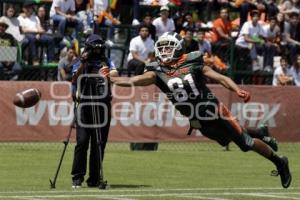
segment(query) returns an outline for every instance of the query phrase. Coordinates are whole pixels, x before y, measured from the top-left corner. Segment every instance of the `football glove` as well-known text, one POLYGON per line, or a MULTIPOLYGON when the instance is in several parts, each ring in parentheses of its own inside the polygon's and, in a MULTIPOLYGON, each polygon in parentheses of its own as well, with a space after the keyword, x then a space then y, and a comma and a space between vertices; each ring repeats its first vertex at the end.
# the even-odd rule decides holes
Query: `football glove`
POLYGON ((243 99, 246 104, 250 99, 251 98, 250 93, 244 90, 238 90, 237 93, 238 96, 243 99))

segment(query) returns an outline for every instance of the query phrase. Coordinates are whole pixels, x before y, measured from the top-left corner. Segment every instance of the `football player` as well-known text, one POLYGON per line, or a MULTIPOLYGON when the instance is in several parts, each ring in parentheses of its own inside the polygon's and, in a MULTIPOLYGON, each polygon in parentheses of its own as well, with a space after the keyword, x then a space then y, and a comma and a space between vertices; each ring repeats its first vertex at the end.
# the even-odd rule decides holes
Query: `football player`
POLYGON ((144 74, 130 78, 126 77, 111 77, 111 81, 117 85, 126 87, 135 86, 146 86, 154 84, 161 89, 179 112, 184 116, 189 118, 191 127, 199 129, 204 136, 216 141, 223 146, 228 145, 232 140, 244 152, 252 150, 274 163, 277 169, 276 175, 280 175, 281 179, 281 183, 284 188, 289 188, 292 178, 289 168, 288 159, 286 156, 279 157, 271 148, 277 149, 277 144, 271 143, 268 147, 268 142, 261 140, 267 131, 263 130, 248 130, 239 125, 239 124, 224 105, 218 100, 206 85, 206 77, 218 82, 228 89, 234 92, 247 103, 250 99, 250 93, 239 88, 231 79, 216 72, 203 61, 203 55, 199 52, 192 52, 188 54, 184 54, 184 50, 183 41, 179 34, 175 33, 166 32, 155 42, 155 55, 156 61, 147 65, 144 74))

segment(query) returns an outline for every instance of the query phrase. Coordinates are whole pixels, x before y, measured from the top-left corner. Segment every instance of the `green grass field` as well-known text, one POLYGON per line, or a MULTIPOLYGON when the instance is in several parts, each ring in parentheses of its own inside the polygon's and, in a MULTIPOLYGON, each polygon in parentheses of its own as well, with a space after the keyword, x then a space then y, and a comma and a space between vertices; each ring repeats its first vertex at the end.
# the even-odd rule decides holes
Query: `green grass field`
POLYGON ((274 169, 271 163, 252 152, 244 153, 239 151, 235 145, 231 145, 231 151, 225 151, 218 145, 211 143, 159 144, 159 151, 129 151, 129 144, 109 144, 106 153, 104 166, 105 176, 111 187, 107 190, 100 190, 96 188, 89 188, 84 184, 83 189, 71 189, 71 177, 70 173, 73 155, 74 143, 69 145, 67 151, 55 189, 50 189, 49 178, 53 177, 57 166, 59 157, 63 148, 63 144, 35 143, 0 143, 0 199, 16 199, 33 200, 56 199, 88 199, 140 200, 159 199, 174 200, 181 199, 234 200, 247 200, 260 199, 264 200, 277 199, 300 200, 300 161, 299 157, 300 143, 286 144, 280 144, 279 154, 289 156, 293 180, 291 187, 287 189, 281 189, 280 178, 270 176, 270 171, 274 169))

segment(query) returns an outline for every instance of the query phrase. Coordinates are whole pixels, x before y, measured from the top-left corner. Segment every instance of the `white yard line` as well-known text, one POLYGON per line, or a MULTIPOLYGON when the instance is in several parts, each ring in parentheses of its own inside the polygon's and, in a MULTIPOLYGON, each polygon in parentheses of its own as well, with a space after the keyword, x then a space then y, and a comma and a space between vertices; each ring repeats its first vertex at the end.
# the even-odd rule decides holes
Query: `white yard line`
POLYGON ((106 198, 100 197, 95 197, 98 199, 104 199, 117 200, 134 200, 136 199, 129 198, 125 198, 111 197, 104 197, 106 198))
MULTIPOLYGON (((252 196, 261 197, 288 199, 300 200, 300 197, 295 197, 281 196, 284 194, 280 193, 279 192, 280 196, 276 195, 279 193, 274 194, 272 193, 239 193, 222 192, 218 193, 172 193, 152 194, 148 193, 140 194, 110 194, 112 195, 100 193, 96 194, 84 194, 76 193, 78 194, 73 193, 72 195, 62 194, 57 195, 53 194, 53 195, 50 194, 41 196, 41 195, 19 196, 20 195, 6 196, 0 196, 0 199, 4 198, 9 199, 16 199, 22 198, 37 199, 37 198, 41 199, 45 199, 52 198, 50 199, 71 198, 95 197, 97 197, 95 198, 122 200, 132 200, 132 198, 145 197, 183 197, 185 196, 191 198, 205 199, 216 200, 228 200, 221 197, 214 197, 217 196, 252 196), (213 197, 209 197, 210 195, 215 196, 213 197)), ((287 193, 290 194, 295 194, 293 193, 287 193)))
POLYGON ((198 199, 213 200, 231 200, 227 198, 225 199, 226 198, 211 197, 204 196, 200 196, 196 195, 198 196, 194 195, 196 196, 186 195, 178 195, 175 197, 182 197, 194 199, 198 199))
MULTIPOLYGON (((300 188, 300 187, 291 187, 286 190, 281 187, 267 188, 260 188, 262 187, 257 188, 253 187, 254 188, 242 188, 238 187, 236 188, 180 188, 160 189, 146 189, 148 188, 142 189, 115 189, 101 190, 101 192, 106 192, 104 193, 113 192, 156 192, 177 191, 216 191, 220 190, 221 191, 225 190, 229 191, 248 190, 259 190, 257 191, 266 190, 280 190, 284 191, 295 190, 299 190, 300 188)), ((79 192, 84 192, 88 193, 93 192, 97 192, 98 194, 99 190, 97 189, 92 189, 82 188, 80 189, 71 191, 73 190, 69 189, 71 190, 46 190, 38 191, 40 190, 34 191, 36 190, 28 191, 0 191, 0 194, 18 194, 25 193, 23 194, 42 193, 63 193, 70 192, 74 193, 79 192)))
POLYGON ((27 196, 24 197, 23 195, 22 197, 18 197, 17 199, 26 200, 43 200, 41 199, 35 198, 25 197, 27 196))
POLYGON ((285 196, 274 194, 270 194, 256 193, 252 193, 246 194, 248 193, 244 193, 241 195, 249 196, 264 197, 275 199, 283 199, 296 200, 300 200, 300 197, 295 197, 285 196))
POLYGON ((0 193, 0 199, 6 200, 10 199, 29 200, 62 199, 78 199, 91 198, 111 200, 137 200, 146 197, 155 199, 159 197, 166 197, 173 198, 171 197, 196 199, 217 200, 230 200, 230 196, 234 197, 249 196, 255 197, 261 199, 279 199, 300 200, 300 191, 294 191, 300 189, 300 188, 290 188, 286 190, 282 188, 193 188, 159 189, 141 189, 131 190, 133 189, 125 190, 126 189, 118 190, 111 189, 109 190, 100 190, 96 189, 92 190, 88 188, 83 188, 76 190, 65 190, 57 191, 53 190, 45 191, 19 191, 11 192, 13 191, 3 192, 0 193))

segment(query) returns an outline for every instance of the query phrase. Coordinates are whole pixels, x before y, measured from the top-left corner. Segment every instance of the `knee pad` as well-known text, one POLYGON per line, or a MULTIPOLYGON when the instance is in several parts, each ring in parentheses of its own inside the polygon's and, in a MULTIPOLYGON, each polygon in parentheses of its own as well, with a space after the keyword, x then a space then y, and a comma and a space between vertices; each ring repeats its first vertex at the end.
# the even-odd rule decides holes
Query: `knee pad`
POLYGON ((242 136, 242 140, 240 144, 238 144, 239 148, 244 152, 246 152, 252 149, 254 144, 254 140, 253 139, 248 133, 244 132, 243 131, 241 138, 242 136))

